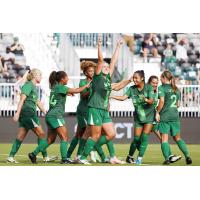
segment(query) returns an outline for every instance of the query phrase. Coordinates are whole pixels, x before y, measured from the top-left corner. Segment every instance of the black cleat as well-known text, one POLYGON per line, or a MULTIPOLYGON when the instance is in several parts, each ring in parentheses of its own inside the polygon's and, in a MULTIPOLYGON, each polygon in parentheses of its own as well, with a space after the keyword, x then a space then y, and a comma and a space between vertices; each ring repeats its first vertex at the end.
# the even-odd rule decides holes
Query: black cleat
POLYGON ((189 157, 186 158, 186 163, 187 165, 192 164, 192 159, 189 157))
POLYGON ((38 163, 36 161, 36 157, 34 153, 29 153, 28 156, 32 163, 34 164, 38 163))
POLYGON ((128 155, 126 159, 126 162, 132 164, 134 164, 135 161, 133 157, 128 155))
POLYGON ((76 163, 69 158, 68 158, 64 160, 63 161, 62 159, 60 164, 74 164, 76 163))
POLYGON ((170 165, 170 161, 169 160, 165 160, 163 163, 163 165, 170 165))

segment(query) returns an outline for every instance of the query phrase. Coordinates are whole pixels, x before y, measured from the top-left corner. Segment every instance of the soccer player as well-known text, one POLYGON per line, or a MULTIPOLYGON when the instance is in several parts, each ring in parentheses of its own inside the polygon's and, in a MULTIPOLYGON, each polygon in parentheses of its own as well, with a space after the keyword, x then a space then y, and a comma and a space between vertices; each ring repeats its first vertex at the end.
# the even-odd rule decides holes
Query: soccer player
POLYGON ((44 157, 47 157, 47 153, 45 150, 47 143, 46 139, 45 138, 45 134, 40 124, 39 118, 37 117, 36 110, 37 105, 39 109, 46 115, 46 111, 38 98, 38 92, 37 94, 36 83, 40 83, 42 76, 41 71, 37 69, 32 69, 27 75, 27 80, 23 86, 22 85, 20 100, 18 104, 17 111, 15 114, 14 118, 13 118, 15 122, 19 121, 19 129, 17 137, 13 144, 8 158, 7 159, 8 162, 14 163, 18 163, 14 158, 21 145, 27 134, 30 129, 38 136, 38 146, 37 148, 39 154, 40 150, 42 152, 44 157))
POLYGON ((155 110, 153 102, 154 102, 154 95, 153 88, 150 84, 145 84, 145 75, 143 70, 139 70, 133 73, 133 80, 135 85, 131 86, 123 96, 111 96, 111 98, 122 101, 127 99, 128 98, 132 98, 132 101, 135 108, 135 112, 134 117, 135 121, 134 134, 134 138, 132 143, 131 144, 130 148, 129 153, 126 160, 133 157, 136 148, 139 148, 139 152, 136 162, 135 160, 135 164, 139 165, 142 163, 142 159, 147 148, 149 135, 152 129, 155 116, 155 110))
MULTIPOLYGON (((111 84, 111 77, 113 73, 117 59, 119 55, 119 51, 122 43, 120 40, 117 44, 117 46, 111 60, 110 66, 104 62, 102 54, 102 49, 101 45, 102 45, 101 39, 99 36, 98 47, 98 63, 96 68, 92 83, 92 93, 88 105, 88 114, 87 121, 90 128, 91 133, 91 137, 88 138, 84 148, 84 150, 81 156, 78 160, 79 163, 84 164, 89 164, 86 159, 90 152, 94 149, 95 145, 101 146, 104 144, 106 144, 114 138, 116 134, 113 125, 112 121, 109 114, 108 109, 109 97, 112 89, 111 84), (101 137, 102 133, 102 128, 106 134, 101 137)), ((117 159, 115 156, 116 161, 117 163, 117 159)))
POLYGON ((185 143, 181 138, 180 133, 180 120, 179 115, 178 108, 180 104, 180 92, 177 87, 175 83, 175 79, 170 71, 164 71, 161 75, 161 80, 162 84, 158 89, 158 94, 159 102, 156 113, 156 120, 160 123, 159 126, 159 130, 161 134, 161 142, 162 140, 161 146, 162 152, 165 159, 164 163, 162 163, 166 165, 170 164, 169 155, 170 157, 170 149, 168 141, 169 134, 172 134, 171 135, 181 151, 182 151, 184 155, 186 160, 186 164, 192 164, 192 161, 190 157, 189 152, 185 143))
MULTIPOLYGON (((85 132, 87 124, 87 115, 88 105, 87 107, 89 97, 90 95, 90 88, 85 88, 80 94, 80 99, 79 104, 78 104, 76 113, 77 115, 77 120, 78 124, 75 136, 73 138, 67 152, 67 158, 70 158, 72 154, 78 143, 79 141, 81 147, 84 142, 85 142, 83 138, 82 140, 83 133, 85 132)), ((80 80, 79 87, 80 87, 87 85, 90 81, 91 83, 94 74, 94 70, 96 67, 96 63, 95 63, 91 61, 82 61, 81 64, 81 69, 86 77, 85 79, 80 80)), ((77 156, 78 155, 80 155, 80 153, 82 150, 82 148, 78 148, 77 156)))
POLYGON ((67 72, 61 71, 54 71, 50 74, 49 78, 50 88, 51 88, 50 99, 49 106, 50 104, 49 110, 45 117, 48 128, 48 141, 49 145, 53 143, 58 135, 59 136, 61 141, 60 143, 61 163, 64 164, 72 163, 71 159, 67 159, 68 135, 68 131, 65 126, 64 116, 65 110, 66 96, 68 95, 72 95, 78 93, 80 93, 85 90, 85 89, 90 87, 90 81, 85 85, 79 88, 68 88, 66 85, 68 81, 68 77, 66 73, 67 72))

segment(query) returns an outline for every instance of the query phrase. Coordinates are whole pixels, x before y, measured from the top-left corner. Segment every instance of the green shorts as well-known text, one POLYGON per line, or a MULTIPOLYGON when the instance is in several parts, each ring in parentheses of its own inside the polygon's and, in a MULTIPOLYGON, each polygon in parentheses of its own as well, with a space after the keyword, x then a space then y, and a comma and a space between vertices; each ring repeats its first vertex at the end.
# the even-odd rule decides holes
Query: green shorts
POLYGON ((137 121, 135 121, 134 126, 134 128, 140 128, 144 126, 146 124, 153 124, 153 122, 141 123, 137 121))
POLYGON ((89 107, 88 112, 87 118, 87 122, 89 125, 102 126, 102 124, 107 123, 108 123, 112 122, 112 118, 111 120, 110 115, 108 111, 106 110, 100 109, 89 107))
POLYGON ((28 130, 33 129, 40 126, 40 122, 38 117, 36 116, 33 116, 29 117, 20 117, 19 120, 19 127, 24 128, 28 131, 28 130))
POLYGON ((175 135, 180 134, 180 121, 175 121, 177 122, 160 122, 159 126, 159 130, 161 134, 171 134, 171 136, 177 136, 175 135))
POLYGON ((81 116, 81 114, 77 114, 77 119, 78 125, 81 129, 86 127, 87 125, 87 113, 86 115, 82 114, 81 116))
POLYGON ((58 119, 53 117, 49 118, 51 117, 46 117, 45 119, 48 126, 48 128, 52 129, 56 129, 57 128, 65 125, 65 120, 62 118, 58 119))

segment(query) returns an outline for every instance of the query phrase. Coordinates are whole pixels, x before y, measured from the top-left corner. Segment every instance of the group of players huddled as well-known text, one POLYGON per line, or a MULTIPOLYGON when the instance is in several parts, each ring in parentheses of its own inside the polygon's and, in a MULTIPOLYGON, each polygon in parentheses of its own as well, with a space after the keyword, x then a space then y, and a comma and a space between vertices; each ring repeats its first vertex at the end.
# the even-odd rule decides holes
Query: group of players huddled
POLYGON ((99 162, 105 163, 118 164, 130 163, 138 165, 142 164, 142 160, 148 145, 149 133, 154 132, 160 141, 162 151, 164 158, 164 164, 168 165, 181 159, 181 156, 177 156, 172 154, 168 140, 169 133, 170 134, 184 155, 186 160, 186 164, 192 164, 189 152, 185 143, 180 136, 180 122, 178 109, 180 100, 180 92, 175 84, 174 77, 170 71, 164 71, 160 78, 162 85, 158 87, 159 78, 156 76, 151 76, 146 84, 144 70, 135 71, 131 78, 117 83, 111 83, 111 79, 119 54, 122 41, 118 41, 109 66, 104 60, 102 54, 102 45, 101 36, 99 36, 98 43, 98 64, 91 61, 81 61, 81 68, 86 78, 80 81, 79 88, 70 88, 66 86, 68 82, 68 77, 65 71, 52 72, 49 77, 50 90, 49 107, 48 113, 44 108, 38 97, 36 86, 41 80, 41 71, 37 69, 30 70, 27 76, 27 80, 21 88, 21 95, 15 115, 13 120, 19 122, 19 128, 18 135, 12 146, 7 162, 18 163, 14 158, 30 128, 38 136, 38 145, 28 156, 32 163, 36 163, 38 155, 41 151, 44 161, 48 162, 57 159, 56 157, 49 157, 47 153, 47 148, 53 143, 58 135, 60 139, 61 164, 90 164, 86 158, 93 152, 97 152, 100 158, 99 162), (125 162, 116 157, 114 145, 112 141, 115 137, 116 133, 109 112, 109 100, 110 98, 122 101, 131 98, 135 109, 134 120, 134 138, 132 142, 125 162), (67 96, 71 96, 80 92, 80 100, 76 112, 78 124, 75 135, 72 139, 68 148, 69 142, 68 131, 65 125, 64 115, 67 96), (36 113, 36 106, 44 113, 46 122, 48 128, 47 139, 36 113), (123 96, 114 96, 110 94, 112 90, 118 91, 132 82, 134 83, 126 92, 123 96), (77 154, 74 160, 71 159, 71 154, 79 143, 77 154), (105 143, 109 153, 109 157, 107 158, 102 147, 105 143), (133 158, 136 148, 139 152, 137 157, 133 158))

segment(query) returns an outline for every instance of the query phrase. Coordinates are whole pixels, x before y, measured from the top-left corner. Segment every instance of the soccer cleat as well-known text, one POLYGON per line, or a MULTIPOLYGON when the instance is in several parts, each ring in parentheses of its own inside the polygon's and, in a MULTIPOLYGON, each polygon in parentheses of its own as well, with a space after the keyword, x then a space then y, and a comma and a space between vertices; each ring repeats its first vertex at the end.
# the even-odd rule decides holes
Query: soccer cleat
POLYGON ((163 163, 163 165, 170 165, 170 161, 169 160, 165 160, 163 163))
POLYGON ((109 163, 110 158, 105 158, 105 159, 100 162, 104 163, 109 163))
POLYGON ((35 153, 29 153, 28 156, 32 163, 35 164, 37 163, 36 160, 37 159, 35 155, 33 154, 35 153))
POLYGON ((134 164, 139 165, 143 164, 142 163, 142 160, 138 159, 137 158, 134 162, 134 164))
POLYGON ((45 162, 52 162, 58 159, 58 156, 54 156, 50 157, 46 156, 48 157, 44 157, 43 160, 45 162))
POLYGON ((172 163, 176 162, 182 158, 182 156, 170 155, 169 158, 170 163, 172 163))
POLYGON ((78 164, 91 165, 91 163, 89 163, 86 159, 82 159, 78 158, 76 162, 78 164))
POLYGON ((187 165, 192 164, 192 159, 189 157, 186 158, 186 163, 187 165))
POLYGON ((134 164, 134 160, 135 161, 133 157, 129 155, 128 155, 126 159, 126 162, 132 164, 134 164))
POLYGON ((115 156, 111 158, 110 157, 109 163, 112 164, 125 164, 125 162, 120 160, 115 156))
POLYGON ((18 164, 19 162, 14 159, 14 157, 8 157, 7 160, 7 162, 18 164))
POLYGON ((68 158, 64 160, 61 160, 61 164, 74 164, 74 160, 73 162, 70 158, 68 158))

